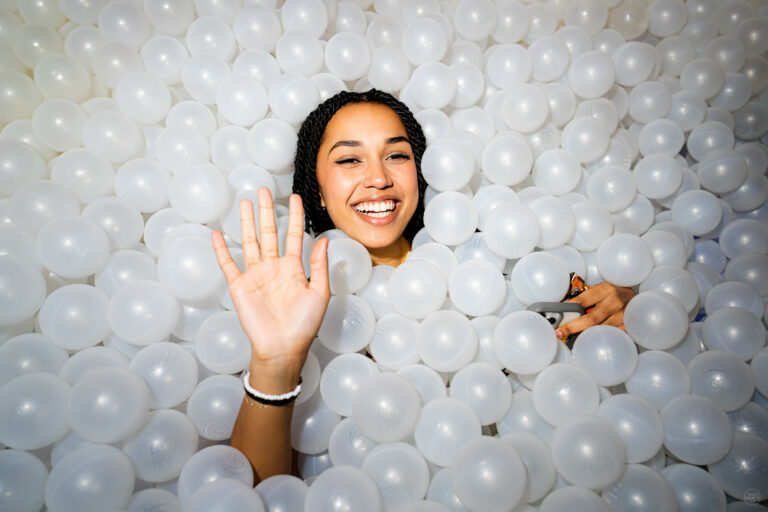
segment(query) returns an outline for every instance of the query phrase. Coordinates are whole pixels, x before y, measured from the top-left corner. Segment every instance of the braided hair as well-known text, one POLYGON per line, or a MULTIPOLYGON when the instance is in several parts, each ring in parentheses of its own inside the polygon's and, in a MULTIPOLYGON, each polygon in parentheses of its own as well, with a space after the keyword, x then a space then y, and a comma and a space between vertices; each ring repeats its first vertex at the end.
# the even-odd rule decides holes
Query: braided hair
POLYGON ((388 106, 399 116, 406 130, 409 141, 413 151, 417 174, 419 197, 417 208, 402 234, 410 243, 418 231, 423 227, 424 196, 427 185, 421 171, 421 160, 426 147, 426 139, 421 127, 407 106, 388 93, 375 89, 371 89, 362 93, 342 91, 324 101, 313 111, 309 114, 302 124, 298 133, 297 149, 294 164, 293 192, 300 195, 304 206, 305 230, 318 234, 335 227, 326 210, 321 206, 316 169, 317 154, 326 126, 334 114, 343 106, 350 103, 376 103, 388 106))

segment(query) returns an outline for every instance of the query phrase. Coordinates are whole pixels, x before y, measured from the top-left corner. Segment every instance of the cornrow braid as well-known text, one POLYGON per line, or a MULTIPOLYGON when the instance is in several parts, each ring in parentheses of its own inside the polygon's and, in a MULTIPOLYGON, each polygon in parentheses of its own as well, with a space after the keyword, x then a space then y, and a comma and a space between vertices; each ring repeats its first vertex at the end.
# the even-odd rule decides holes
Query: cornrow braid
POLYGON ((339 109, 348 103, 376 103, 388 106, 399 116, 405 128, 413 151, 417 174, 419 197, 417 208, 404 231, 403 236, 410 242, 418 231, 423 227, 424 196, 427 185, 421 171, 421 160, 426 147, 426 139, 420 125, 407 106, 388 93, 375 89, 371 89, 362 93, 342 91, 324 101, 305 118, 298 132, 297 149, 294 164, 293 192, 301 196, 304 207, 305 221, 305 230, 309 233, 319 234, 335 227, 327 212, 321 205, 316 170, 317 153, 328 122, 339 109))

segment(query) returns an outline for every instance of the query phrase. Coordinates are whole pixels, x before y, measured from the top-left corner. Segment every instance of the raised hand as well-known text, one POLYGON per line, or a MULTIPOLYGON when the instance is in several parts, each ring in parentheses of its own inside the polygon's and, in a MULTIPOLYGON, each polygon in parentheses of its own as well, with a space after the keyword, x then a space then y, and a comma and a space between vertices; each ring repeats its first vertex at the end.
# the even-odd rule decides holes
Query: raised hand
POLYGON ((242 230, 242 246, 245 262, 245 272, 241 272, 233 260, 220 231, 213 231, 212 240, 218 262, 226 278, 231 296, 242 327, 250 340, 252 349, 251 370, 255 368, 273 370, 277 376, 282 371, 300 369, 304 362, 310 345, 320 326, 330 297, 327 264, 327 239, 319 240, 313 248, 310 261, 310 282, 306 278, 302 263, 303 221, 303 208, 300 196, 292 193, 289 204, 289 222, 284 256, 279 258, 277 234, 273 211, 273 201, 268 189, 258 189, 259 214, 259 237, 257 241, 252 201, 242 200, 239 205, 242 230))

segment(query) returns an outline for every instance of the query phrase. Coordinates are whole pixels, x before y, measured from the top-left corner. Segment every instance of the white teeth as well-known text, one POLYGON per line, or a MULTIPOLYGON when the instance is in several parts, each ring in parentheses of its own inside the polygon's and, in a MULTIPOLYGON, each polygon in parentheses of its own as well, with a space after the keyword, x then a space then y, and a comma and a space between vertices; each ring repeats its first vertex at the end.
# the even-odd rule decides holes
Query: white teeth
POLYGON ((368 214, 373 213, 380 213, 384 212, 388 213, 395 209, 395 202, 391 200, 375 202, 365 202, 357 204, 354 208, 359 212, 368 214))

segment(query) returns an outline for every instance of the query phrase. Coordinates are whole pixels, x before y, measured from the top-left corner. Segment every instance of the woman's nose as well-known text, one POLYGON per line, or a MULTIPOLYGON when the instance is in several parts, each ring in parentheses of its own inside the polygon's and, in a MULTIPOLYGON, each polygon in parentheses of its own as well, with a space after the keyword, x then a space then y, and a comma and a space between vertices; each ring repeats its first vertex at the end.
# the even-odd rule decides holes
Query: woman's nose
POLYGON ((369 160, 370 164, 367 167, 363 185, 367 187, 380 188, 388 187, 392 185, 388 170, 384 164, 379 158, 369 160))

